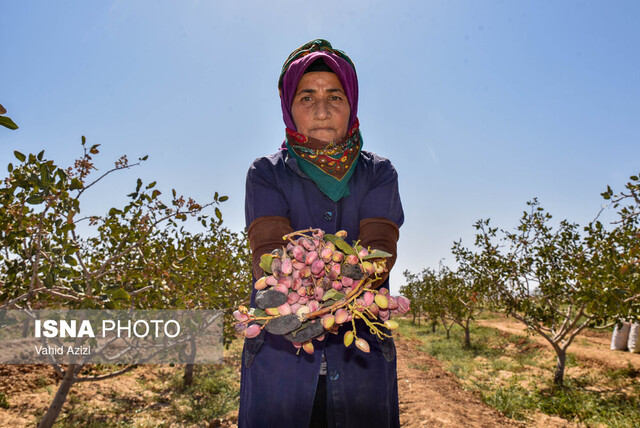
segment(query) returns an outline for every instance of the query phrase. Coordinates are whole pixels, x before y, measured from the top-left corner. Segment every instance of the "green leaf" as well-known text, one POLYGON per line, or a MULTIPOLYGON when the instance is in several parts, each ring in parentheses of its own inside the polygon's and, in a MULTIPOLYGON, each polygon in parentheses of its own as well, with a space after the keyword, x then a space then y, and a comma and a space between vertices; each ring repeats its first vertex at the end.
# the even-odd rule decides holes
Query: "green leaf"
POLYGON ((50 271, 43 279, 43 283, 45 287, 45 288, 50 289, 52 288, 54 284, 54 280, 55 280, 53 275, 50 271))
POLYGON ((26 199, 26 202, 33 205, 37 205, 42 203, 43 201, 43 199, 41 195, 31 195, 30 197, 26 199))
POLYGON ((335 246, 343 252, 348 255, 358 255, 354 248, 350 246, 347 242, 340 238, 332 234, 325 234, 324 239, 334 243, 335 246))
POLYGON ((265 311, 261 309, 256 307, 257 308, 252 308, 253 310, 253 315, 257 317, 263 317, 268 316, 265 311))
POLYGON ((344 298, 345 294, 342 293, 333 288, 332 288, 325 292, 325 293, 322 298, 323 301, 332 300, 340 300, 344 298))
POLYGON ((45 152, 45 150, 41 150, 43 151, 39 152, 37 156, 38 160, 42 160, 45 152))
POLYGON ((220 202, 224 202, 224 201, 228 200, 228 196, 221 196, 219 199, 220 202))
POLYGON ((220 210, 216 206, 215 210, 215 214, 218 219, 218 220, 222 220, 222 214, 220 210))
POLYGON ((26 156, 20 152, 18 151, 14 151, 14 155, 19 161, 24 162, 26 160, 26 156))
POLYGON ((362 260, 367 260, 371 259, 384 258, 392 257, 392 254, 389 253, 381 250, 374 250, 373 252, 362 258, 362 260))
POLYGON ((261 257, 259 266, 267 273, 271 274, 272 273, 271 269, 271 265, 273 260, 273 256, 269 254, 263 254, 261 257))
POLYGON ((8 117, 4 116, 0 116, 0 125, 12 130, 18 129, 18 126, 8 117))
POLYGON ((612 291, 615 296, 621 299, 624 299, 628 294, 625 290, 618 288, 616 288, 612 290, 612 291))
POLYGON ((51 180, 50 172, 46 164, 41 164, 40 167, 40 179, 46 187, 51 180))
POLYGON ((82 189, 84 186, 81 180, 77 178, 73 178, 71 181, 70 186, 70 190, 73 190, 82 189))
POLYGON ((118 289, 110 290, 108 291, 113 301, 123 301, 128 302, 130 299, 130 295, 125 290, 121 288, 116 288, 118 289))
POLYGON ((61 227, 60 227, 59 231, 63 233, 68 232, 75 229, 75 224, 73 223, 66 223, 66 224, 61 227))
MULTIPOLYGON (((257 308, 253 308, 253 315, 257 317, 266 317, 268 316, 264 310, 257 308)), ((255 322, 262 325, 263 324, 267 321, 265 320, 256 320, 255 322)))
POLYGON ((77 266, 78 262, 77 262, 76 258, 73 257, 69 255, 65 255, 64 258, 65 262, 72 266, 77 266))

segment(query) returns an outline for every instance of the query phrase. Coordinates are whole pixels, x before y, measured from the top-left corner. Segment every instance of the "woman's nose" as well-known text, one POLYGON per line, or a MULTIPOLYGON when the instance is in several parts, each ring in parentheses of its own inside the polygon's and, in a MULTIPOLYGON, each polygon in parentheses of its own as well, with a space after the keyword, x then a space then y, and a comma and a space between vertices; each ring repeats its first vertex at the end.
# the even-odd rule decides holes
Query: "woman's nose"
POLYGON ((316 118, 321 120, 329 118, 331 114, 330 111, 330 106, 328 102, 324 100, 320 100, 316 102, 315 116, 316 118))

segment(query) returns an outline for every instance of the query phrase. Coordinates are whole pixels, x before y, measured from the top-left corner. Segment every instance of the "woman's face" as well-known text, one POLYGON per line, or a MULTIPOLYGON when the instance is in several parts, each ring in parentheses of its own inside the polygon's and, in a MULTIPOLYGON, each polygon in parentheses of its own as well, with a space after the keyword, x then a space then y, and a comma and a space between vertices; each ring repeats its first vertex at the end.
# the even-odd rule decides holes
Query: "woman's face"
POLYGON ((310 72, 303 75, 298 85, 291 107, 292 116, 298 132, 308 137, 312 137, 325 142, 336 142, 346 136, 350 114, 350 106, 343 88, 335 73, 320 71, 322 72, 310 72))

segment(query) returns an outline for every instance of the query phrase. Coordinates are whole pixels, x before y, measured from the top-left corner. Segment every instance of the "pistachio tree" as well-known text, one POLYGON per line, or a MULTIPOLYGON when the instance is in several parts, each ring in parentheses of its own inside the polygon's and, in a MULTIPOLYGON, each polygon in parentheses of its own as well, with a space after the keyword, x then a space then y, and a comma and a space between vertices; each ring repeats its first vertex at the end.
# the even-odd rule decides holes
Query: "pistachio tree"
MULTIPOLYGON (((245 235, 233 233, 222 226, 222 215, 218 206, 227 198, 216 194, 211 202, 201 204, 173 193, 165 203, 154 181, 146 185, 139 179, 124 205, 111 208, 104 215, 85 214, 81 197, 101 180, 114 173, 140 165, 146 158, 130 163, 125 155, 117 160, 112 168, 99 175, 93 157, 99 153, 98 145, 88 146, 82 137, 82 155, 68 168, 59 167, 53 160, 45 159, 44 152, 26 155, 15 151, 16 163, 7 165, 8 174, 0 188, 0 309, 22 308, 27 309, 181 309, 229 309, 247 297, 250 288, 248 253, 245 235), (203 226, 203 232, 189 232, 190 223, 203 226), (213 207, 215 217, 204 214, 213 207)), ((72 385, 79 382, 100 380, 119 375, 136 367, 128 365, 106 374, 94 375, 83 374, 83 364, 70 364, 65 367, 53 365, 62 382, 40 424, 41 428, 52 426, 60 412, 72 385)))
POLYGON ((405 270, 403 273, 406 283, 400 287, 400 293, 411 301, 410 312, 412 316, 412 324, 416 324, 416 319, 419 326, 420 324, 420 319, 423 312, 424 297, 422 291, 421 277, 417 274, 413 274, 409 270, 405 270))
POLYGON ((514 231, 505 231, 490 227, 488 219, 476 222, 479 269, 494 281, 491 295, 496 305, 509 315, 523 323, 529 331, 539 335, 549 343, 556 353, 555 384, 563 385, 567 351, 578 334, 588 327, 607 328, 620 309, 620 291, 611 285, 616 273, 613 267, 617 252, 612 245, 611 234, 597 221, 592 222, 582 233, 578 225, 564 220, 554 226, 550 215, 534 200, 528 203, 529 210, 524 212, 519 224, 514 231))
POLYGON ((418 325, 420 325, 420 320, 423 314, 430 322, 434 333, 438 322, 441 318, 443 308, 439 300, 435 287, 437 278, 434 270, 430 268, 424 268, 420 274, 414 274, 407 270, 403 272, 406 282, 400 289, 401 294, 410 299, 411 303, 412 323, 418 320, 418 325))
POLYGON ((610 234, 609 245, 610 250, 608 260, 611 273, 611 288, 619 296, 619 306, 618 311, 621 318, 640 320, 640 179, 640 174, 631 176, 622 191, 615 193, 608 185, 606 191, 602 193, 604 199, 611 202, 611 208, 617 209, 618 219, 614 222, 615 228, 610 234))
POLYGON ((418 292, 419 283, 417 275, 412 273, 408 269, 403 272, 406 282, 406 283, 400 287, 400 293, 411 301, 411 305, 410 312, 412 316, 412 324, 416 323, 417 318, 419 323, 419 317, 421 312, 420 299, 419 290, 418 292))
POLYGON ((435 288, 434 292, 437 296, 437 300, 441 308, 441 314, 442 322, 447 330, 447 338, 449 338, 449 330, 453 324, 460 326, 464 332, 464 345, 467 349, 471 346, 470 335, 470 328, 471 322, 485 309, 485 287, 481 277, 474 276, 472 271, 464 269, 465 265, 461 265, 464 267, 454 271, 446 267, 441 267, 436 280, 434 283, 435 288))

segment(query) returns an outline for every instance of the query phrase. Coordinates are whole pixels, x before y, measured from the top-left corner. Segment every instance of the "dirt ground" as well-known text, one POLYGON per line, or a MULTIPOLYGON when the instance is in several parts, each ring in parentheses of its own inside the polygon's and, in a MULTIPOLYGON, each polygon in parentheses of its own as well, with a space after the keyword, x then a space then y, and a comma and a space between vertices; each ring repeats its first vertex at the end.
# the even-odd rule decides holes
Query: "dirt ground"
MULTIPOLYGON (((611 333, 604 331, 588 331, 579 334, 569 348, 568 352, 573 354, 581 361, 591 363, 600 364, 612 369, 621 369, 626 368, 630 365, 636 368, 640 368, 640 354, 636 354, 624 351, 610 351, 611 339, 611 333)), ((479 320, 477 324, 492 327, 510 334, 527 335, 523 324, 517 321, 508 319, 493 319, 489 320, 479 320)), ((549 343, 542 337, 535 335, 529 337, 550 350, 551 350, 549 343)))
POLYGON ((462 389, 454 376, 444 371, 439 361, 427 354, 415 352, 415 348, 420 343, 407 338, 398 337, 396 341, 398 356, 398 379, 401 426, 409 428, 426 427, 519 427, 523 425, 512 421, 486 405, 477 397, 462 389))
MULTIPOLYGON (((481 402, 480 398, 472 393, 464 390, 454 376, 444 371, 439 361, 427 354, 416 352, 417 340, 397 335, 396 343, 398 354, 398 378, 401 420, 401 426, 406 428, 433 427, 524 427, 521 423, 513 421, 481 402)), ((96 409, 113 406, 114 396, 121 402, 126 402, 139 413, 140 418, 135 418, 134 426, 150 427, 172 418, 163 419, 163 408, 153 400, 154 392, 144 385, 148 382, 165 382, 168 377, 153 366, 141 366, 131 374, 95 383, 85 383, 74 386, 72 392, 78 402, 96 409)), ((57 386, 53 369, 49 366, 22 366, 0 365, 0 389, 8 398, 9 409, 0 408, 0 427, 26 427, 35 425, 34 411, 44 412, 57 386)), ((607 336, 596 334, 577 341, 571 348, 578 358, 590 360, 613 367, 626 367, 628 362, 640 368, 640 355, 609 351, 607 336), (581 340, 599 344, 601 351, 581 345, 581 340)), ((561 419, 539 414, 526 426, 542 428, 577 427, 561 419)), ((504 320, 482 321, 507 333, 525 334, 519 324, 504 320)), ((211 421, 210 427, 235 427, 235 417, 231 413, 226 419, 211 421)), ((179 423, 171 426, 187 426, 179 423)), ((197 426, 207 427, 206 423, 197 426)))
POLYGON ((535 415, 532 421, 526 425, 508 418, 482 402, 478 396, 462 388, 455 376, 443 370, 441 362, 427 354, 414 351, 419 342, 397 335, 396 343, 398 354, 398 378, 401 427, 406 428, 431 427, 474 428, 522 427, 545 428, 579 427, 562 419, 541 414, 535 415))

